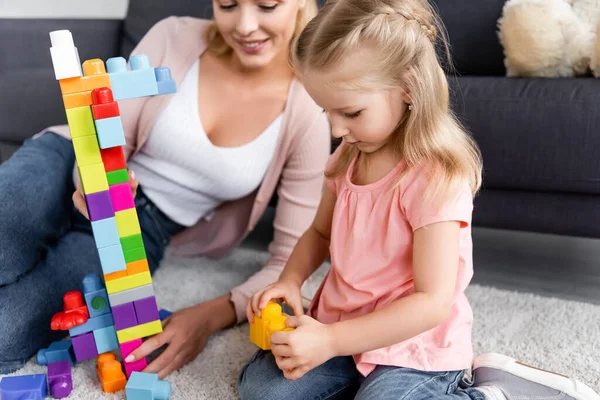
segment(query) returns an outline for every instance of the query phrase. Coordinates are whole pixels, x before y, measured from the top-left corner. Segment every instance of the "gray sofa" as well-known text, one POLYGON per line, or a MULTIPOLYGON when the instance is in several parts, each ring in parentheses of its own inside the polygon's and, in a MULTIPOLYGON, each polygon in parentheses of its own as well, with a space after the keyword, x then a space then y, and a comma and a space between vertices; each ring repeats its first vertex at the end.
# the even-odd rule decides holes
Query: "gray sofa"
MULTIPOLYGON (((496 33, 496 23, 505 0, 437 0, 437 5, 449 32, 457 73, 449 77, 455 110, 474 136, 483 152, 485 169, 484 188, 475 201, 474 224, 480 226, 592 237, 600 237, 600 135, 597 128, 600 124, 600 81, 590 78, 568 79, 509 79, 504 76, 503 55, 496 33)), ((119 55, 127 57, 135 45, 154 23, 169 15, 211 16, 210 0, 174 0, 150 3, 142 0, 131 0, 125 20, 0 20, 0 162, 7 159, 23 140, 47 126, 66 122, 58 85, 54 79, 50 57, 48 32, 58 29, 72 30, 82 60, 98 57, 104 59, 119 55)))

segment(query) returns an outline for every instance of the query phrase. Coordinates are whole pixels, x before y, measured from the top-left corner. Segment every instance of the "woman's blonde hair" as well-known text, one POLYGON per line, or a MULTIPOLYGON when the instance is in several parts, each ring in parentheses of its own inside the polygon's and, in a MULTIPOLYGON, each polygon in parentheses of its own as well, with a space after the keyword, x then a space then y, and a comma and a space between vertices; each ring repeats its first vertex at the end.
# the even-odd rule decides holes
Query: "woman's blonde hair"
MULTIPOLYGON (((363 71, 355 70, 350 78, 342 83, 348 83, 355 88, 384 89, 402 87, 410 97, 412 110, 406 112, 386 145, 392 147, 407 165, 398 182, 411 167, 422 164, 428 166, 431 180, 424 199, 434 199, 437 206, 454 194, 467 181, 474 196, 481 186, 482 162, 478 147, 450 110, 448 81, 436 54, 436 43, 448 56, 447 62, 450 66, 448 41, 443 25, 427 0, 330 0, 296 39, 290 52, 290 63, 300 76, 307 70, 333 70, 347 56, 367 46, 375 51, 367 53, 371 56, 363 71)), ((345 146, 339 157, 325 173, 329 179, 345 172, 360 151, 354 146, 345 146)))
MULTIPOLYGON (((207 30, 206 37, 208 44, 208 50, 219 56, 225 55, 231 52, 232 48, 228 45, 219 31, 218 26, 214 20, 213 20, 207 30)), ((293 38, 297 37, 308 23, 312 19, 318 14, 318 6, 316 0, 307 0, 304 8, 300 9, 297 15, 293 38)))

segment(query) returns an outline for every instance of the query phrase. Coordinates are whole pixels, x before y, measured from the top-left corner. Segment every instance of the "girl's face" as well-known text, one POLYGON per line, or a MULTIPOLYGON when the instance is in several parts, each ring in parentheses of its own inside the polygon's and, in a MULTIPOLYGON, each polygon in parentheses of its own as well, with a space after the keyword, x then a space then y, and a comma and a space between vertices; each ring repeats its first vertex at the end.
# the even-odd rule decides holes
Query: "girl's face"
POLYGON ((274 60, 280 58, 287 60, 288 47, 294 32, 298 13, 304 6, 305 0, 213 0, 214 18, 221 34, 226 42, 234 51, 242 66, 249 69, 254 69, 267 66, 274 60))
POLYGON ((302 75, 302 80, 308 93, 313 99, 327 114, 331 124, 332 135, 358 147, 362 152, 373 153, 384 146, 399 123, 407 108, 410 99, 402 88, 368 90, 348 89, 336 83, 336 76, 351 74, 351 70, 358 62, 369 62, 363 57, 349 57, 332 71, 327 73, 312 71, 307 71, 302 75))

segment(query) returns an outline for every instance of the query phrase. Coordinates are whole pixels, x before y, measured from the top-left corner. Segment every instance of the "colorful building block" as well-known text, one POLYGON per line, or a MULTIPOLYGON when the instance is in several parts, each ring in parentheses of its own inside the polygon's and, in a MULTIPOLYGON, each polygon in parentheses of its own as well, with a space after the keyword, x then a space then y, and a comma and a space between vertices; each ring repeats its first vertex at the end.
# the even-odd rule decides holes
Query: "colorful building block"
POLYGON ((126 263, 129 263, 145 259, 147 258, 146 254, 145 249, 144 247, 139 247, 137 248, 124 251, 124 254, 126 263))
POLYGON ((93 222, 110 218, 114 219, 115 213, 113 206, 112 200, 109 191, 102 191, 100 192, 92 193, 85 195, 85 198, 90 219, 93 222))
POLYGON ((113 216, 112 218, 108 218, 91 222, 93 233, 97 248, 101 248, 106 247, 113 245, 119 244, 120 242, 115 218, 113 216))
POLYGON ((99 355, 97 359, 97 365, 96 369, 99 381, 100 380, 103 391, 107 393, 114 393, 125 389, 126 383, 126 377, 122 370, 121 363, 116 360, 115 354, 108 352, 99 355))
POLYGON ((140 97, 150 96, 159 94, 154 70, 150 65, 147 55, 142 54, 138 54, 129 59, 131 70, 127 71, 127 65, 126 60, 122 57, 116 57, 108 59, 106 63, 106 67, 110 78, 113 95, 115 101, 140 97))
POLYGON ((145 246, 144 245, 143 239, 141 234, 136 234, 138 235, 134 235, 126 237, 120 238, 120 242, 124 251, 135 249, 141 247, 145 246))
POLYGON ((294 329, 286 327, 286 322, 287 316, 282 313, 281 305, 270 301, 261 313, 261 318, 255 315, 254 320, 250 325, 250 340, 259 347, 264 350, 270 350, 270 336, 273 332, 280 331, 289 331, 294 329))
POLYGON ((81 362, 91 358, 94 358, 98 356, 97 349, 93 332, 88 332, 77 336, 71 335, 71 338, 75 355, 78 362, 81 362))
POLYGON ((155 73, 155 76, 157 84, 158 94, 170 94, 176 92, 176 86, 175 82, 171 77, 171 70, 167 67, 158 67, 154 69, 155 73))
POLYGON ((117 331, 129 328, 138 325, 138 319, 137 321, 136 311, 133 303, 124 303, 126 304, 117 305, 113 306, 113 318, 115 322, 115 328, 117 331))
POLYGON ((128 400, 167 400, 171 394, 171 382, 159 380, 157 374, 138 372, 133 372, 129 378, 126 388, 126 395, 128 400))
POLYGON ((119 348, 118 340, 116 335, 116 331, 114 326, 109 326, 104 328, 98 329, 93 331, 95 341, 98 354, 116 350, 119 348))
POLYGON ((84 290, 84 295, 88 309, 89 314, 91 318, 110 313, 111 312, 108 298, 108 295, 99 275, 95 273, 90 273, 85 276, 82 281, 84 290))
POLYGON ((116 213, 117 212, 125 210, 135 208, 134 199, 132 194, 132 190, 130 185, 127 181, 127 183, 122 183, 115 185, 110 186, 109 189, 112 202, 116 213))
MULTIPOLYGON (((68 331, 72 338, 81 335, 85 333, 90 333, 96 330, 109 326, 113 326, 114 322, 111 313, 107 314, 104 314, 91 318, 84 324, 73 328, 68 331)), ((75 346, 74 342, 73 344, 74 348, 75 346)))
POLYGON ((170 311, 165 309, 161 309, 160 311, 159 309, 159 316, 161 321, 163 321, 171 315, 174 314, 170 311))
POLYGON ((106 285, 107 291, 109 295, 114 293, 123 291, 150 284, 152 283, 151 275, 149 271, 136 274, 126 276, 118 279, 110 280, 106 281, 106 285))
POLYGON ((47 393, 47 383, 46 374, 37 374, 33 375, 9 376, 3 377, 0 381, 0 400, 21 400, 25 399, 30 400, 43 400, 47 393))
POLYGON ((110 79, 106 72, 104 62, 100 59, 91 59, 85 61, 83 64, 83 72, 84 76, 64 79, 59 80, 59 83, 62 95, 88 91, 98 88, 111 86, 110 79))
MULTIPOLYGON (((120 343, 121 353, 123 360, 132 352, 139 347, 142 343, 142 339, 136 339, 134 340, 120 343)), ((147 362, 146 358, 143 358, 130 363, 124 362, 125 372, 128 379, 133 371, 141 371, 147 366, 147 362)))
POLYGON ((102 163, 102 159, 100 153, 100 148, 97 139, 95 135, 89 135, 77 137, 72 139, 72 142, 78 166, 81 167, 95 164, 102 163))
POLYGON ((115 185, 121 183, 128 183, 129 181, 128 171, 125 169, 120 169, 122 170, 111 171, 106 173, 109 186, 115 185))
POLYGON ((120 146, 124 146, 126 143, 122 124, 120 116, 100 119, 94 121, 100 147, 103 149, 120 146))
POLYGON ((51 320, 51 330, 66 330, 83 324, 87 322, 89 317, 89 313, 83 299, 81 292, 76 290, 67 292, 63 296, 63 311, 55 314, 51 320))
POLYGON ((80 77, 83 75, 81 64, 77 48, 75 47, 71 32, 67 30, 59 30, 50 32, 51 45, 50 52, 56 80, 80 77))
POLYGON ((98 120, 106 118, 116 117, 120 115, 118 104, 114 101, 111 88, 106 87, 94 89, 91 93, 92 105, 91 107, 94 120, 98 120))
POLYGON ((69 361, 71 365, 75 365, 75 356, 74 354, 71 339, 67 340, 64 340, 53 342, 49 347, 44 349, 40 349, 37 353, 36 360, 39 365, 47 365, 50 363, 61 361, 69 361))
POLYGON ((71 108, 66 110, 66 115, 71 137, 72 139, 85 136, 96 135, 95 128, 90 106, 83 107, 71 108))
POLYGON ((106 247, 97 250, 99 255, 102 268, 104 274, 108 274, 114 272, 126 270, 126 265, 124 256, 122 248, 120 244, 106 247))
POLYGON ((109 301, 113 307, 121 304, 130 303, 134 302, 134 301, 149 297, 154 295, 153 285, 150 284, 119 292, 113 294, 109 294, 109 301))
POLYGON ((147 298, 135 301, 134 304, 138 323, 142 324, 158 320, 160 320, 156 299, 154 296, 152 296, 147 298))
POLYGON ((58 399, 67 397, 71 392, 73 388, 73 384, 71 370, 71 366, 69 361, 60 361, 48 364, 48 386, 51 396, 58 399))
POLYGON ((146 323, 122 330, 117 331, 117 336, 120 343, 129 341, 154 335, 158 333, 162 332, 162 324, 160 320, 157 320, 152 322, 146 323))
POLYGON ((138 218, 137 213, 135 208, 131 208, 125 210, 119 211, 115 213, 116 220, 120 238, 122 238, 133 235, 142 233, 141 231, 138 218))
POLYGON ((105 173, 103 163, 89 165, 81 167, 78 167, 79 173, 84 194, 89 194, 108 190, 108 184, 105 173))
POLYGON ((114 147, 115 148, 101 149, 100 151, 105 170, 107 173, 113 171, 122 170, 126 169, 126 163, 123 152, 122 148, 114 147))
POLYGON ((64 109, 66 109, 90 106, 92 105, 92 91, 83 91, 85 92, 80 92, 68 94, 63 96, 64 109))

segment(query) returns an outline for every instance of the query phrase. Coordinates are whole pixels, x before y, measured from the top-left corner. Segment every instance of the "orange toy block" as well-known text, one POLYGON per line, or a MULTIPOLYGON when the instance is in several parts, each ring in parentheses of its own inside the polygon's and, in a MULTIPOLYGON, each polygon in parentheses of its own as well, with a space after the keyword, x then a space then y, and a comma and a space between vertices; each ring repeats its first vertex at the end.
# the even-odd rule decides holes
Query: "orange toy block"
POLYGON ((126 264, 126 270, 112 273, 104 275, 105 281, 114 280, 130 276, 149 271, 149 267, 147 259, 135 261, 126 264))
POLYGON ((91 91, 94 89, 102 87, 111 87, 110 78, 106 71, 104 63, 101 59, 91 59, 84 62, 83 65, 84 76, 59 80, 60 88, 63 96, 75 93, 91 91))
POLYGON ((63 95, 63 100, 65 109, 78 108, 78 107, 91 106, 92 104, 92 96, 91 91, 86 91, 84 92, 80 92, 63 95))
POLYGON ((250 340, 259 347, 264 350, 270 350, 270 337, 273 332, 280 331, 290 331, 294 329, 286 326, 286 320, 288 316, 282 313, 281 305, 273 302, 269 302, 266 307, 262 310, 261 317, 255 315, 254 320, 250 325, 250 340))
POLYGON ((125 375, 122 370, 121 363, 116 360, 115 354, 109 352, 98 355, 96 369, 99 380, 100 380, 103 391, 107 393, 114 393, 125 389, 127 383, 125 375))

